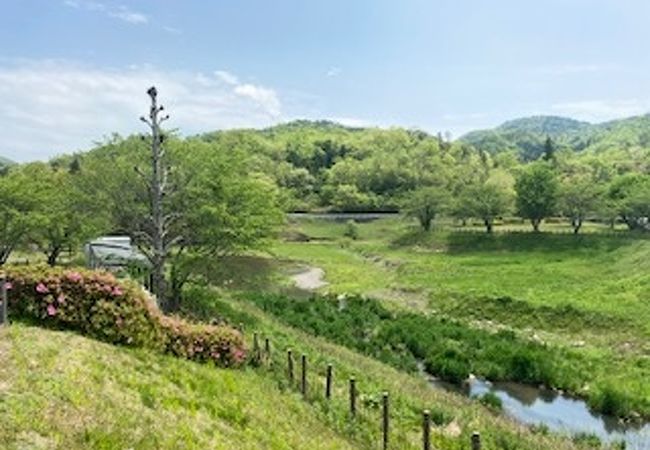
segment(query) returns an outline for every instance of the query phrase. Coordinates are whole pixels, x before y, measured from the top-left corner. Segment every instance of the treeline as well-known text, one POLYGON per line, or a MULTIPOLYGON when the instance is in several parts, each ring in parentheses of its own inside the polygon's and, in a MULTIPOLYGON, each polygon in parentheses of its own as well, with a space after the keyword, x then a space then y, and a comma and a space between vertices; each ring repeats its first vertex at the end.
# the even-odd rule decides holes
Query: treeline
MULTIPOLYGON (((217 256, 261 245, 282 218, 282 212, 316 210, 349 211, 403 211, 417 218, 424 229, 428 229, 437 216, 444 213, 463 221, 472 218, 481 219, 489 232, 498 217, 515 214, 530 220, 536 230, 544 218, 557 214, 570 220, 577 233, 587 217, 614 224, 619 219, 631 229, 647 229, 650 212, 650 150, 636 146, 577 152, 546 139, 544 152, 536 161, 524 162, 515 151, 489 153, 463 141, 452 141, 416 130, 347 128, 330 122, 297 122, 261 130, 232 130, 183 139, 165 134, 173 195, 165 199, 177 235, 183 237, 174 243, 179 252, 173 272, 179 285, 185 279, 195 255, 217 256)), ((148 143, 142 136, 121 137, 114 136, 90 151, 58 157, 50 161, 11 166, 0 174, 0 265, 17 247, 28 246, 46 254, 49 264, 55 264, 63 251, 77 246, 90 237, 111 233, 129 234, 137 241, 150 225, 150 194, 142 178, 150 167, 148 143)))
POLYGON ((218 132, 201 136, 203 140, 229 150, 240 149, 249 154, 256 170, 270 175, 280 189, 285 209, 289 211, 325 210, 353 212, 404 211, 417 218, 426 230, 437 215, 446 214, 463 221, 472 218, 483 220, 489 232, 496 217, 515 214, 530 220, 533 227, 537 230, 542 220, 552 214, 567 217, 577 233, 587 217, 612 224, 621 219, 632 229, 644 228, 650 212, 650 149, 636 146, 614 146, 596 151, 578 152, 549 138, 544 141, 542 155, 530 162, 515 150, 487 151, 460 140, 454 142, 416 130, 347 128, 330 122, 304 122, 300 121, 260 131, 248 130, 218 132))

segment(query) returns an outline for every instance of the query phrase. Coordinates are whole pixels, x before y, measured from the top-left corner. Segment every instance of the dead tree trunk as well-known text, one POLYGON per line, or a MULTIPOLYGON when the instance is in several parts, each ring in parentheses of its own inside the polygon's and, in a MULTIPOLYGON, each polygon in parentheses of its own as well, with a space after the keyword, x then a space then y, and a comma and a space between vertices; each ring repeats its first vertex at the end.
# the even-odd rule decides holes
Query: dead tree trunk
POLYGON ((165 216, 164 205, 164 199, 168 189, 168 171, 164 163, 165 151, 163 145, 163 136, 159 125, 170 117, 160 115, 164 108, 157 105, 157 91, 155 87, 151 87, 147 92, 151 100, 149 118, 141 117, 141 120, 149 126, 151 134, 151 173, 149 177, 142 175, 147 182, 150 200, 150 214, 147 226, 144 233, 149 250, 146 254, 152 265, 152 290, 162 307, 167 307, 167 285, 165 271, 165 267, 169 249, 172 244, 169 240, 169 218, 165 216))

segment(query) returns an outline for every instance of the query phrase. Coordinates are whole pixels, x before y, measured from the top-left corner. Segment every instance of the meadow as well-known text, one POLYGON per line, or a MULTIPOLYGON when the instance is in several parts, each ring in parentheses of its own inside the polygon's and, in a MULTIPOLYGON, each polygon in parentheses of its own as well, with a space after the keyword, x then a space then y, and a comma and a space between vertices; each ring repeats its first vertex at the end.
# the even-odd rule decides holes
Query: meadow
POLYGON ((379 300, 387 310, 405 313, 411 312, 455 321, 470 329, 498 333, 512 333, 522 345, 538 344, 550 353, 573 355, 575 360, 563 382, 553 385, 587 398, 596 409, 631 418, 650 415, 650 388, 645 380, 650 372, 650 306, 648 299, 650 284, 650 241, 642 235, 614 232, 596 224, 590 224, 583 235, 563 234, 562 225, 549 224, 546 233, 528 233, 524 225, 506 225, 492 236, 446 226, 425 234, 405 220, 392 218, 357 225, 358 239, 345 237, 348 224, 318 220, 295 220, 289 224, 290 236, 300 235, 307 238, 279 241, 272 250, 275 259, 324 268, 327 285, 320 293, 355 294, 379 300))

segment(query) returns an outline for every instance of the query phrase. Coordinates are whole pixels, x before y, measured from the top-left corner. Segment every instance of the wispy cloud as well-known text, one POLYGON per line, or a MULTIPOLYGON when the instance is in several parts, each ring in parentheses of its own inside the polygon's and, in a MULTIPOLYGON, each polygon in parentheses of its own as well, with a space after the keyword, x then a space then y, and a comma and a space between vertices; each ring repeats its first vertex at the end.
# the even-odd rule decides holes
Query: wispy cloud
POLYGON ((599 99, 563 102, 553 104, 551 107, 554 112, 587 121, 598 122, 642 114, 650 111, 650 100, 634 99, 610 100, 599 99))
POLYGON ((542 74, 559 76, 583 74, 608 72, 620 70, 620 67, 614 64, 584 63, 582 64, 565 64, 542 66, 536 68, 535 71, 542 74))
POLYGON ((332 78, 330 77, 335 77, 339 76, 342 72, 342 69, 339 67, 333 66, 328 69, 326 73, 326 76, 332 78))
POLYGON ((149 23, 149 17, 143 13, 132 10, 124 5, 119 5, 115 6, 91 0, 65 0, 64 4, 69 7, 73 8, 102 13, 111 18, 117 19, 135 25, 140 25, 149 23))
POLYGON ((124 134, 142 131, 138 119, 147 109, 146 89, 153 84, 159 88, 160 98, 172 116, 169 125, 189 134, 225 128, 268 126, 282 119, 282 103, 275 89, 258 84, 240 82, 238 77, 229 73, 231 83, 225 82, 221 75, 190 72, 166 72, 150 66, 115 69, 95 68, 64 61, 25 61, 10 63, 0 61, 0 121, 3 125, 3 139, 0 145, 0 155, 21 161, 47 158, 55 154, 90 147, 92 143, 113 132, 124 134))

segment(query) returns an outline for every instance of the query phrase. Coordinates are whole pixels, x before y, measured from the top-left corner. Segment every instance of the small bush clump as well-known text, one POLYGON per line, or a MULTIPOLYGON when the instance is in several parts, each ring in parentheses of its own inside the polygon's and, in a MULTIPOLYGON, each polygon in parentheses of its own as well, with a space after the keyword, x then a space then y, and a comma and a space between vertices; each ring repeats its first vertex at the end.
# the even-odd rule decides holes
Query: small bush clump
POLYGON ((135 284, 119 281, 111 273, 81 270, 68 270, 37 266, 10 267, 6 270, 10 317, 18 318, 61 329, 73 330, 108 343, 148 348, 196 361, 211 362, 224 367, 237 365, 245 360, 245 351, 241 334, 230 327, 194 324, 176 317, 164 316, 144 291, 135 284))

